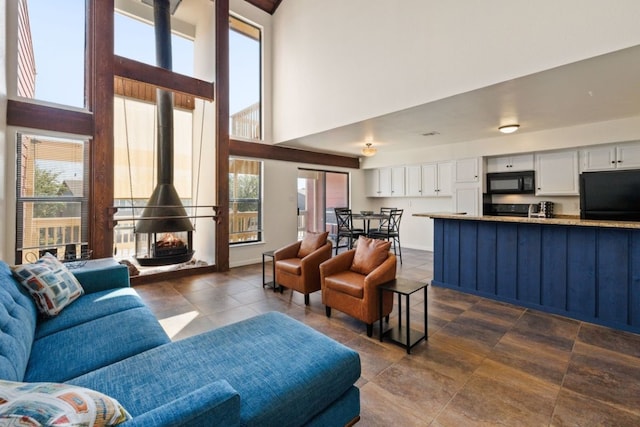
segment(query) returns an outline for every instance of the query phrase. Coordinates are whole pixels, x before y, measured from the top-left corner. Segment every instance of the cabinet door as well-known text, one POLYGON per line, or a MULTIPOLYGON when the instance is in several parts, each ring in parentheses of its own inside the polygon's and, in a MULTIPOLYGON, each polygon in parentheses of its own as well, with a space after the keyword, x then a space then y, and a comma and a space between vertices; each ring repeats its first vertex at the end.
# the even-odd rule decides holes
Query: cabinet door
POLYGON ((463 159, 455 161, 455 182, 458 183, 479 182, 479 158, 470 158, 468 159, 463 159))
POLYGON ((392 195, 392 177, 391 168, 378 168, 379 175, 378 196, 383 197, 388 197, 392 195))
POLYGON ((365 169, 366 191, 366 197, 379 197, 379 169, 365 169))
POLYGON ((522 154, 520 155, 515 155, 490 158, 487 159, 487 172, 502 172, 517 171, 534 170, 534 154, 522 154))
POLYGON ((395 196, 397 197, 405 195, 405 167, 392 167, 391 170, 391 196, 395 196))
POLYGON ((505 172, 510 170, 510 166, 511 162, 510 157, 491 157, 487 159, 487 172, 491 173, 498 172, 505 172))
POLYGON ((437 196, 437 164, 427 164, 422 166, 422 195, 426 197, 433 197, 437 196))
POLYGON ((412 197, 418 197, 422 196, 422 188, 421 165, 415 165, 411 166, 406 166, 406 195, 412 197))
POLYGON ((609 146, 607 147, 592 147, 582 150, 580 154, 581 155, 582 171, 597 171, 615 169, 617 165, 616 158, 616 148, 609 146))
POLYGON ((618 168, 630 169, 633 168, 640 168, 640 143, 630 143, 628 144, 622 144, 616 147, 616 156, 617 154, 616 163, 618 168))
POLYGON ((437 188, 436 188, 438 196, 452 196, 453 176, 453 164, 454 163, 450 162, 437 163, 437 188))
POLYGON ((472 187, 460 187, 455 189, 455 212, 465 213, 469 216, 480 216, 480 189, 476 186, 472 187))
POLYGON ((534 154, 524 154, 522 155, 515 155, 510 157, 511 163, 510 171, 521 171, 534 170, 534 154))
POLYGON ((540 196, 553 195, 579 195, 579 190, 578 155, 577 151, 564 151, 560 152, 540 153, 536 155, 536 195, 540 196))

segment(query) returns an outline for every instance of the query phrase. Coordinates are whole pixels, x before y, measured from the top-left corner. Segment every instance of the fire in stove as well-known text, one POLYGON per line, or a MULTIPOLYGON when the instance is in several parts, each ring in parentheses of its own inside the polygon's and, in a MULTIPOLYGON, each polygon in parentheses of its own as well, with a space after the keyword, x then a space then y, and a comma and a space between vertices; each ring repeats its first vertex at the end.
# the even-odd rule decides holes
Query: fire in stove
POLYGON ((186 254, 188 250, 186 243, 182 239, 178 238, 175 234, 171 233, 165 233, 155 244, 153 248, 154 256, 159 257, 170 256, 182 254, 186 254))
POLYGON ((147 233, 136 234, 136 259, 141 266, 154 266, 180 263, 190 261, 194 253, 192 249, 192 233, 190 232, 169 232, 147 233))

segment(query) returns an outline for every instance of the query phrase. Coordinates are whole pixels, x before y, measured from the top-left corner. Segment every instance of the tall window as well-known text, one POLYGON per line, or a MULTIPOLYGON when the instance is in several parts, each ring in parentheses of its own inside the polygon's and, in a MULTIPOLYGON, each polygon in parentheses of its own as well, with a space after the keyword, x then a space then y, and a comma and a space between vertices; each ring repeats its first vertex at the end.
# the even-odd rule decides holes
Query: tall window
POLYGON ((17 169, 18 173, 17 186, 17 262, 32 262, 45 252, 55 253, 61 258, 70 254, 80 254, 86 244, 87 236, 87 193, 88 183, 86 178, 88 141, 57 138, 42 135, 28 134, 17 134, 17 169))
MULTIPOLYGON (((156 65, 154 27, 150 24, 126 15, 116 12, 114 15, 114 54, 151 65, 156 65)), ((194 45, 192 40, 182 35, 173 32, 171 36, 172 62, 172 70, 183 75, 194 76, 194 45)))
POLYGON ((62 1, 40 0, 19 0, 18 31, 18 49, 17 96, 83 108, 85 104, 85 60, 85 0, 68 0, 62 1))
POLYGON ((232 16, 230 20, 229 50, 230 70, 229 87, 230 97, 230 133, 232 137, 245 139, 258 140, 262 138, 261 105, 261 30, 253 25, 232 16))
POLYGON ((230 204, 229 208, 230 244, 244 243, 261 241, 262 237, 262 162, 253 160, 231 158, 229 162, 229 198, 230 204))

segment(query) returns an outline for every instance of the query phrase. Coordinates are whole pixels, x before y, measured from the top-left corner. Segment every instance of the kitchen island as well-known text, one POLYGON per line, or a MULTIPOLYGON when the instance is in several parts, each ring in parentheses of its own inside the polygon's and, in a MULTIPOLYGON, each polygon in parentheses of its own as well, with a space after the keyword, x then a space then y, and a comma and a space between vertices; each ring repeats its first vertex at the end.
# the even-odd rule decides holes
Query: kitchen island
POLYGON ((581 220, 577 218, 529 218, 497 216, 471 216, 456 214, 436 214, 424 213, 413 216, 434 218, 434 276, 432 284, 526 307, 633 332, 640 333, 640 223, 632 222, 581 220))

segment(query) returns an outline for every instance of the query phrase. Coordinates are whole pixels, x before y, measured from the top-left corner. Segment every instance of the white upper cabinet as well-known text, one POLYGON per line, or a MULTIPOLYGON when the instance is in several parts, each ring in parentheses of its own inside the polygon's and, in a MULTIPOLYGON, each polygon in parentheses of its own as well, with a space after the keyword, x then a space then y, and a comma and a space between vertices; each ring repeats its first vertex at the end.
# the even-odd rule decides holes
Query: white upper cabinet
POLYGON ((568 151, 546 152, 536 154, 536 174, 535 178, 536 182, 536 196, 565 195, 579 195, 579 181, 578 158, 578 152, 574 150, 568 151))
POLYGON ((491 157, 487 159, 487 172, 499 172, 522 171, 534 170, 534 154, 522 154, 520 155, 515 155, 499 157, 491 157))
POLYGON ((479 165, 480 159, 478 158, 469 158, 467 159, 456 160, 455 165, 455 177, 454 179, 455 183, 464 183, 479 182, 480 178, 480 169, 479 165))
POLYGON ((406 195, 410 197, 422 197, 422 169, 421 165, 412 165, 406 167, 406 195))
POLYGON ((583 149, 580 153, 581 161, 581 171, 597 171, 617 169, 631 169, 640 168, 640 143, 635 142, 626 144, 612 145, 600 147, 591 147, 583 149))
POLYGON ((388 167, 386 168, 371 169, 366 171, 367 191, 367 197, 386 197, 405 196, 405 167, 388 167))
POLYGON ((450 196, 452 195, 453 173, 453 162, 442 162, 440 163, 435 163, 422 165, 422 196, 427 197, 439 197, 450 196))
POLYGON ((405 167, 392 167, 391 170, 391 196, 396 197, 405 196, 405 167))

